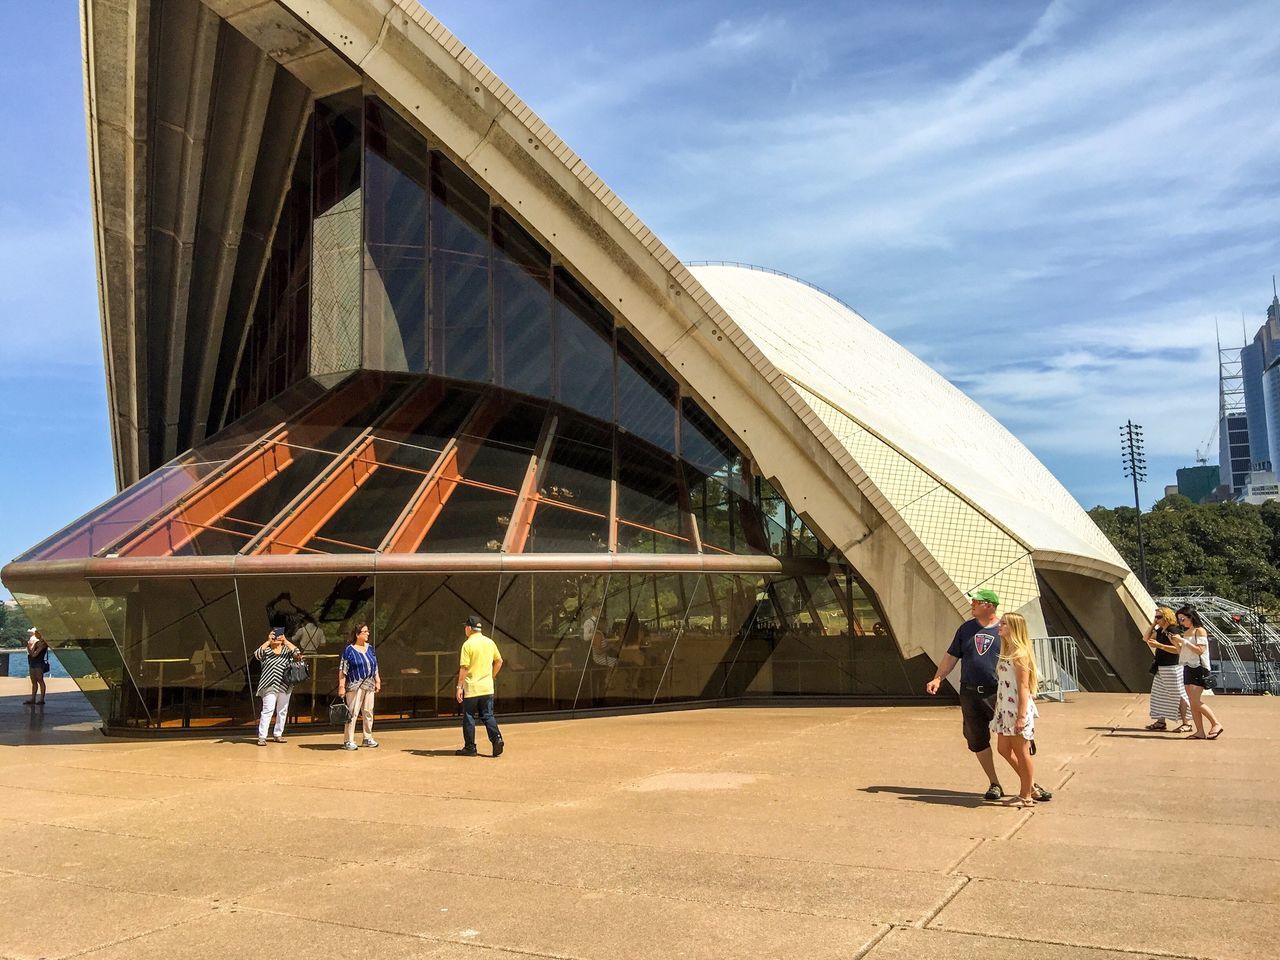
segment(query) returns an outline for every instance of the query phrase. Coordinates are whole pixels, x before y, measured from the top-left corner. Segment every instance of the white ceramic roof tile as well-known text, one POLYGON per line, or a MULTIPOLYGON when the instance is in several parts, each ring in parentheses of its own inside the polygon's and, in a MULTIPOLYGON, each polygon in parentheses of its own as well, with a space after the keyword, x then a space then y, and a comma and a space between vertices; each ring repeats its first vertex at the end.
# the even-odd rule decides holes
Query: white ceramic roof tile
POLYGON ((820 291, 792 278, 746 267, 711 265, 691 267, 693 274, 774 365, 813 394, 827 400, 972 503, 1031 548, 1071 554, 1122 566, 1123 560, 1075 500, 1052 475, 1008 430, 948 381, 845 305, 820 291))

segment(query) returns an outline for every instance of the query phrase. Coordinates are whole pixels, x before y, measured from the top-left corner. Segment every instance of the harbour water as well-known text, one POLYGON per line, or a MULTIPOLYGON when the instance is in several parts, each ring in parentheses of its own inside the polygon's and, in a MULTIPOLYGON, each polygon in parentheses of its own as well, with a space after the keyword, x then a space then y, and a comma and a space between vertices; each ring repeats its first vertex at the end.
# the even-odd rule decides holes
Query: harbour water
MULTIPOLYGON (((9 656, 9 667, 8 676, 13 677, 24 678, 28 676, 28 661, 24 651, 10 652, 0 651, 0 656, 9 656)), ((65 678, 69 676, 58 660, 55 653, 50 652, 51 671, 46 676, 65 678)))

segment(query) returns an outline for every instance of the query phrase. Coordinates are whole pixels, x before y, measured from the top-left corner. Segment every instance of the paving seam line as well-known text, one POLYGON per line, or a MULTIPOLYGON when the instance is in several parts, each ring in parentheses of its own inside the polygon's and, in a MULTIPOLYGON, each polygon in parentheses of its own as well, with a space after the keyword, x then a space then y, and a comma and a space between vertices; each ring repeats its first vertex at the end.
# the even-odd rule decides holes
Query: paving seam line
POLYGON ((1077 949, 1114 952, 1146 958, 1151 957, 1159 957, 1168 960, 1208 960, 1204 956, 1188 954, 1179 954, 1148 948, 1139 949, 1115 945, 1091 944, 1049 939, 1030 939, 989 931, 979 931, 941 926, 931 926, 924 929, 936 932, 959 934, 983 938, 997 939, 1018 943, 1062 946, 1077 949))
MULTIPOLYGON (((815 860, 810 858, 789 857, 761 854, 727 853, 721 850, 678 846, 682 852, 719 857, 731 856, 753 860, 760 860, 802 864, 819 864, 853 869, 891 873, 907 873, 937 876, 938 870, 903 866, 886 867, 838 861, 815 860)), ((556 834, 539 834, 535 835, 544 838, 647 850, 661 853, 669 851, 670 847, 616 840, 593 839, 585 840, 579 837, 556 834)), ((504 832, 494 832, 481 826, 476 831, 490 837, 503 838, 512 835, 504 832)))
POLYGON ((877 947, 899 924, 891 924, 882 928, 868 940, 851 956, 850 960, 860 960, 877 947))
MULTIPOLYGON (((870 922, 877 921, 854 915, 835 914, 810 910, 787 909, 779 907, 750 905, 735 901, 673 895, 632 888, 618 887, 598 887, 591 888, 634 898, 643 898, 674 903, 733 908, 760 914, 870 922)), ((522 883, 559 890, 582 893, 585 889, 579 886, 528 877, 453 870, 433 867, 416 867, 418 871, 449 877, 469 877, 475 879, 501 881, 509 883, 522 883)), ((394 861, 399 866, 413 866, 402 861, 394 861)))
POLYGON ((988 838, 977 838, 971 847, 966 851, 956 860, 944 869, 944 875, 955 875, 955 871, 959 868, 961 864, 971 856, 985 843, 988 838))
POLYGON ((969 877, 960 876, 951 891, 942 898, 941 902, 923 916, 909 925, 912 929, 924 929, 966 888, 971 881, 969 877))
POLYGON ((472 940, 407 932, 285 912, 237 903, 234 907, 225 908, 227 912, 241 912, 262 914, 267 916, 286 917, 322 925, 393 936, 399 938, 437 944, 453 944, 493 951, 498 950, 530 957, 552 960, 582 960, 572 954, 550 953, 529 950, 513 946, 478 943, 472 940))
MULTIPOLYGON (((182 917, 171 922, 121 938, 98 943, 86 948, 60 955, 60 960, 66 960, 130 942, 155 934, 179 927, 194 920, 200 919, 200 915, 194 913, 189 916, 182 917)), ((208 905, 207 901, 203 901, 204 905, 208 905)))
MULTIPOLYGON (((1149 894, 1149 888, 1128 888, 1086 885, 1055 880, 1039 880, 980 875, 970 878, 988 883, 1007 884, 1011 883, 1049 887, 1057 889, 1078 890, 1125 894, 1149 894)), ((1160 896, 1182 900, 1194 900, 1215 903, 1227 903, 1254 906, 1274 907, 1274 902, 1250 900, 1218 895, 1213 897, 1182 893, 1164 893, 1160 896)))

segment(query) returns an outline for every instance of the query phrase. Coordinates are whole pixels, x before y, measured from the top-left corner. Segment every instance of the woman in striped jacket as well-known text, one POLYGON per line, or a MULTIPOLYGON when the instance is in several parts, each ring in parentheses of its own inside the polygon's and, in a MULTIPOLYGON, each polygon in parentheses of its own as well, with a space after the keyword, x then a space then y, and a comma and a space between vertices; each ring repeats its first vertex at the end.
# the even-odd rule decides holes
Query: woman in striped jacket
POLYGON ((1154 674, 1152 682, 1149 713, 1153 722, 1144 728, 1151 731, 1163 731, 1173 729, 1177 732, 1191 730, 1188 720, 1191 705, 1183 684, 1182 668, 1179 663, 1179 641, 1176 635, 1179 630, 1172 608, 1160 606, 1156 611, 1153 625, 1143 638, 1154 654, 1154 674), (1170 722, 1177 720, 1177 727, 1170 727, 1170 722))
POLYGON ((257 744, 261 746, 265 745, 271 718, 275 714, 274 742, 284 743, 283 730, 285 725, 291 689, 285 678, 285 671, 290 661, 302 659, 301 651, 285 637, 286 630, 276 627, 271 630, 266 641, 254 651, 254 656, 263 666, 256 694, 262 698, 262 709, 259 720, 257 744))

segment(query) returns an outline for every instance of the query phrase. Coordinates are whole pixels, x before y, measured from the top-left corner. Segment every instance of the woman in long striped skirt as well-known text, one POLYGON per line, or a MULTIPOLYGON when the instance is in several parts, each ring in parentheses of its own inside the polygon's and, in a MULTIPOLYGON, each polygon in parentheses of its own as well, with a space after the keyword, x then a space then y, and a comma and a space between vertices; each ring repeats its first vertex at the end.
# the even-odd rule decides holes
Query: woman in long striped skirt
POLYGON ((1176 621, 1173 610, 1165 606, 1156 610, 1154 623, 1143 638, 1154 653, 1156 671, 1153 677, 1149 712, 1153 722, 1144 729, 1155 731, 1171 730, 1170 721, 1178 721, 1175 731, 1180 732, 1191 729, 1186 719, 1189 712, 1189 700, 1185 690, 1178 654, 1180 647, 1175 639, 1167 635, 1170 628, 1176 629, 1176 621))

